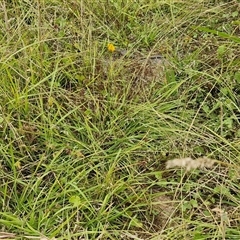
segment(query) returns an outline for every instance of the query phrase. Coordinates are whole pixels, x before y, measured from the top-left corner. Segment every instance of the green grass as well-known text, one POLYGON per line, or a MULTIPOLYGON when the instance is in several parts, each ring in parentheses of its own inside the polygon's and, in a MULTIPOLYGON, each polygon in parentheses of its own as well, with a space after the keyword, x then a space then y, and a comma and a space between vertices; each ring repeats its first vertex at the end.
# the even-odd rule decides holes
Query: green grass
POLYGON ((239 118, 240 114, 239 5, 236 1, 130 1, 66 1, 50 0, 46 1, 3 1, 0 22, 0 102, 0 238, 29 239, 170 239, 240 239, 240 192, 239 185, 240 141, 239 118), (180 168, 166 170, 165 163, 169 159, 185 157, 195 158, 205 156, 224 162, 223 166, 217 166, 213 169, 194 170, 189 173, 180 168), (165 60, 157 74, 154 67, 148 65, 148 59, 155 54, 161 54, 165 60), (108 52, 107 43, 113 43, 116 48, 115 53, 108 52))

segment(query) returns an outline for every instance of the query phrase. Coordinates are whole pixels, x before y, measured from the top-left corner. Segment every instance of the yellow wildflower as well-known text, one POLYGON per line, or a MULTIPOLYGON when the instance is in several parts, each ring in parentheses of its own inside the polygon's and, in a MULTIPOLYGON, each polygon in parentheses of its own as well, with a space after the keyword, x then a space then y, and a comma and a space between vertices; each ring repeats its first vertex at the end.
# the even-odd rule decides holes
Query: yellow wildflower
POLYGON ((115 51, 115 47, 112 43, 108 43, 107 48, 108 46, 108 51, 110 52, 114 52, 115 51))

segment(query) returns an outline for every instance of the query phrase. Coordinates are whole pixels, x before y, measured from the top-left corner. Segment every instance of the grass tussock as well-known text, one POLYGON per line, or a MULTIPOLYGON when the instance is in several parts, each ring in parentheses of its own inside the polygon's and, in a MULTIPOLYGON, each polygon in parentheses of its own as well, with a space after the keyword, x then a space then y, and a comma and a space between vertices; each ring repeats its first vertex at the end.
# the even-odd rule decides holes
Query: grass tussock
POLYGON ((240 239, 240 191, 239 187, 240 125, 239 21, 240 7, 238 1, 161 1, 94 1, 70 1, 51 0, 47 1, 1 1, 0 6, 0 181, 0 238, 5 239, 140 239, 146 240, 169 239, 240 239), (187 174, 183 171, 177 171, 180 166, 188 170, 197 169, 187 174), (190 156, 181 159, 177 156, 190 156))

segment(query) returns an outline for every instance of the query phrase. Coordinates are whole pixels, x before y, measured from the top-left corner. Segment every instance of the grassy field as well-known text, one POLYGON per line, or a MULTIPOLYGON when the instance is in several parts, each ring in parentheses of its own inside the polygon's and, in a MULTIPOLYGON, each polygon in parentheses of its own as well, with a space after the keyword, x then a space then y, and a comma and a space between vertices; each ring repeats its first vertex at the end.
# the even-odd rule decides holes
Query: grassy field
POLYGON ((151 0, 131 1, 127 0, 87 1, 38 0, 34 1, 1 1, 0 36, 0 136, 0 239, 102 239, 171 240, 240 239, 240 41, 240 1, 188 0, 151 0), (204 157, 215 160, 215 166, 189 169, 187 158, 191 158, 197 163, 204 157), (185 163, 185 167, 166 168, 166 162, 176 158, 185 163))

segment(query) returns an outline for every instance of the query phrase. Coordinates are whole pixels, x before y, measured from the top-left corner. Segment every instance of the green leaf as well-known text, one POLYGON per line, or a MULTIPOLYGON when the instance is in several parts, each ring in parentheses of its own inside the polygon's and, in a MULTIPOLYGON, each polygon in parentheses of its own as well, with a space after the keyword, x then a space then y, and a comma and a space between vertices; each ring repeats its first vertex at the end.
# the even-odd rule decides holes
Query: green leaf
POLYGON ((198 207, 198 203, 197 200, 193 199, 191 199, 190 202, 193 208, 197 208, 198 207))
POLYGON ((209 106, 207 104, 203 104, 202 109, 204 112, 208 114, 210 110, 209 106))
POLYGON ((193 240, 205 240, 206 239, 206 235, 205 237, 201 232, 195 232, 193 238, 193 240))
POLYGON ((233 119, 230 117, 228 118, 227 119, 223 121, 224 125, 226 125, 228 129, 232 129, 233 127, 233 119))
POLYGON ((230 196, 231 195, 228 188, 224 186, 220 185, 218 186, 217 186, 213 189, 215 193, 227 196, 230 196))
POLYGON ((173 69, 170 69, 166 71, 166 79, 168 83, 176 82, 176 80, 175 73, 173 69))
POLYGON ((236 72, 234 76, 235 79, 237 83, 240 83, 240 72, 236 72))
POLYGON ((218 58, 222 58, 226 52, 226 46, 224 45, 220 45, 217 50, 217 52, 218 58))
POLYGON ((204 32, 213 34, 226 39, 232 40, 233 42, 240 43, 240 38, 237 36, 228 34, 228 33, 223 32, 208 28, 209 27, 204 27, 194 26, 192 27, 194 30, 198 30, 204 32))
POLYGON ((192 205, 190 201, 184 201, 183 206, 182 204, 183 212, 185 212, 187 210, 191 210, 192 209, 192 205))
POLYGON ((87 78, 83 75, 79 74, 75 76, 75 79, 79 81, 80 82, 81 82, 87 78))
POLYGON ((162 172, 158 171, 159 172, 155 172, 155 175, 156 179, 161 180, 162 178, 162 172))
POLYGON ((240 14, 239 13, 238 11, 234 11, 233 13, 232 11, 232 17, 236 17, 240 14))
POLYGON ((69 201, 72 205, 73 204, 74 207, 78 207, 81 203, 80 197, 75 195, 73 197, 72 195, 69 199, 69 201))
POLYGON ((143 226, 142 222, 138 219, 137 218, 135 215, 131 220, 130 222, 130 226, 141 228, 143 227, 143 226))

